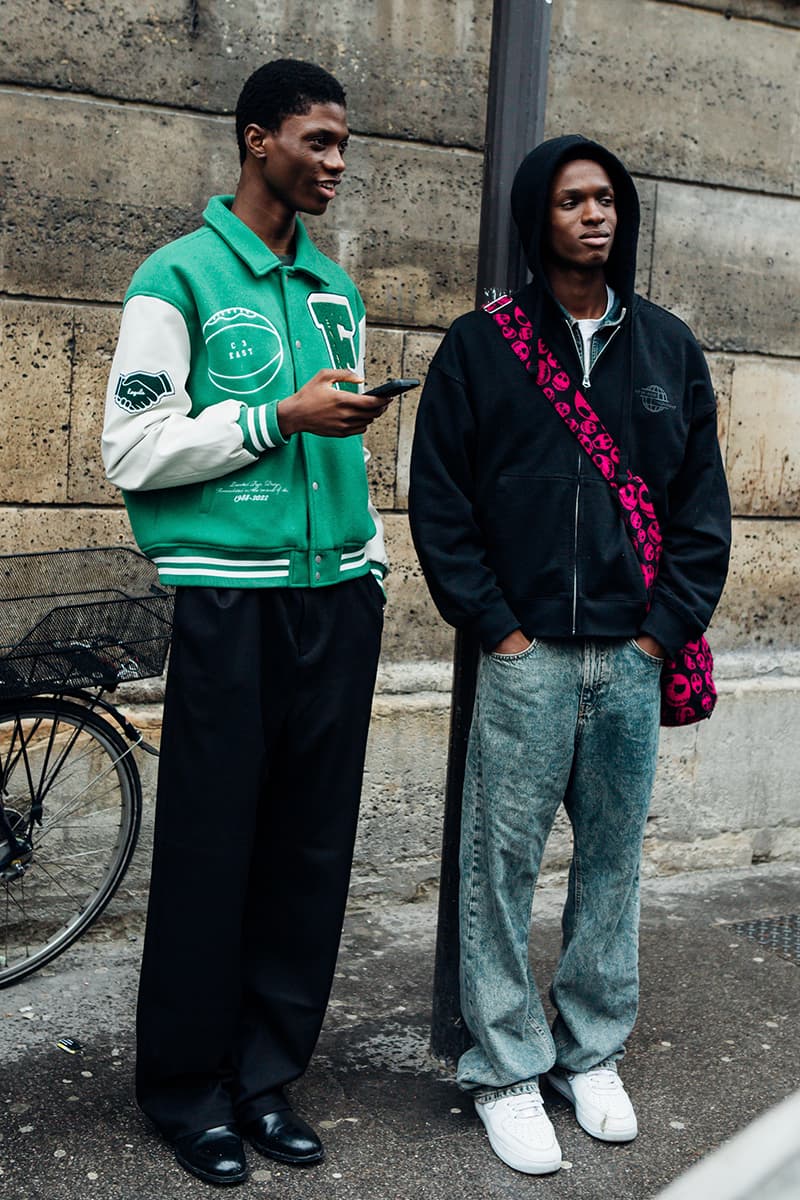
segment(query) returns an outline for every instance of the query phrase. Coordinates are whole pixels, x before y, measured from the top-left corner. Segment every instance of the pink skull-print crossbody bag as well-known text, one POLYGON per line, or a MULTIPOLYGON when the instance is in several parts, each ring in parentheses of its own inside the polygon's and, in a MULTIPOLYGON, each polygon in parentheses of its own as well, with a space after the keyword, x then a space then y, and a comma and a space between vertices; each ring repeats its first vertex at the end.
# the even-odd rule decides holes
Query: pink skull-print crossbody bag
MULTIPOLYGON (((518 360, 534 380, 540 390, 602 475, 615 495, 644 580, 649 606, 662 552, 662 535, 647 485, 641 477, 620 469, 621 456, 619 448, 591 405, 541 338, 536 337, 532 324, 520 306, 510 296, 503 296, 483 306, 483 310, 492 318, 518 360)), ((713 676, 713 656, 706 638, 686 643, 673 659, 665 659, 661 674, 661 724, 665 726, 688 725, 711 716, 717 697, 713 676)))

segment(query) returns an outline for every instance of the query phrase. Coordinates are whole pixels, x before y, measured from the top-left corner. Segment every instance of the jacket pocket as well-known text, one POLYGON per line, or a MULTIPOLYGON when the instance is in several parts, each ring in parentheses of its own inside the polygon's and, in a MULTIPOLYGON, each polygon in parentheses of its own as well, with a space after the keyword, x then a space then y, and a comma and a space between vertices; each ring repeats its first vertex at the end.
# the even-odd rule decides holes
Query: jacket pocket
POLYGON ((647 595, 643 575, 618 502, 605 481, 589 477, 582 479, 578 529, 578 586, 580 595, 591 601, 614 600, 646 603, 647 595))
POLYGON ((497 576, 502 591, 509 597, 555 597, 570 592, 574 559, 574 517, 576 497, 576 482, 567 478, 520 475, 500 475, 494 496, 487 499, 483 523, 488 559, 497 576))
POLYGON ((487 655, 493 661, 501 663, 513 663, 522 661, 532 656, 539 643, 534 637, 529 646, 522 651, 509 654, 491 652, 487 655))
POLYGON ((656 669, 660 671, 664 664, 665 658, 659 658, 650 654, 642 648, 634 638, 629 638, 628 644, 636 654, 656 669))

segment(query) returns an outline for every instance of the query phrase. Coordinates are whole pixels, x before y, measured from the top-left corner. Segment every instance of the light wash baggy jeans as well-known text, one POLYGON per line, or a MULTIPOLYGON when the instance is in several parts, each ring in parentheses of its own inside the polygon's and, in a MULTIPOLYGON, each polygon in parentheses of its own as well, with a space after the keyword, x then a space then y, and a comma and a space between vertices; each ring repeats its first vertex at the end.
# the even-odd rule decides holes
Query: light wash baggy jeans
POLYGON ((580 1073, 609 1058, 620 1058, 636 1017, 638 998, 639 873, 642 845, 658 750, 660 662, 630 640, 576 641, 538 641, 516 655, 482 654, 467 758, 461 834, 460 946, 462 1012, 475 1045, 459 1058, 458 1085, 479 1095, 530 1090, 539 1075, 556 1065, 580 1073), (562 925, 562 950, 550 994, 558 1014, 551 1034, 529 964, 528 941, 534 889, 547 836, 562 801, 572 824, 574 848, 562 925))

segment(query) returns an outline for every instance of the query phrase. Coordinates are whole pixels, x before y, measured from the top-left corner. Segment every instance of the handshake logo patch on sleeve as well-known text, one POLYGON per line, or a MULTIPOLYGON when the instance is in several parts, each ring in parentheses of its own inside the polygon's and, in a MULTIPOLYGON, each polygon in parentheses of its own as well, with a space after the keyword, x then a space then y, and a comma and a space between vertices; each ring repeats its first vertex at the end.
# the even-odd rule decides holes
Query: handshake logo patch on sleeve
POLYGON ((170 377, 165 370, 156 374, 143 371, 136 371, 121 375, 118 379, 115 390, 115 403, 127 413, 137 413, 155 406, 166 396, 174 394, 174 387, 170 377))

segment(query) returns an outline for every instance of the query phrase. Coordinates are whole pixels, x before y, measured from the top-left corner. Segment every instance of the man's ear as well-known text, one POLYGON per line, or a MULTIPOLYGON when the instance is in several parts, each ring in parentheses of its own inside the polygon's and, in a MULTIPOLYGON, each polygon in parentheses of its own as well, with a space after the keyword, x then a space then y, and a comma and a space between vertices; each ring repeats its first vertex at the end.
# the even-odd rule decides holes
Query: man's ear
POLYGON ((250 124, 245 128, 243 137, 247 151, 257 159, 262 160, 266 158, 267 152, 267 143, 270 136, 267 130, 256 124, 250 124))

